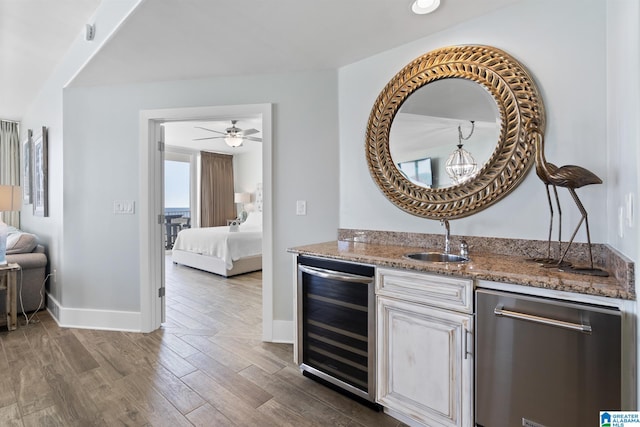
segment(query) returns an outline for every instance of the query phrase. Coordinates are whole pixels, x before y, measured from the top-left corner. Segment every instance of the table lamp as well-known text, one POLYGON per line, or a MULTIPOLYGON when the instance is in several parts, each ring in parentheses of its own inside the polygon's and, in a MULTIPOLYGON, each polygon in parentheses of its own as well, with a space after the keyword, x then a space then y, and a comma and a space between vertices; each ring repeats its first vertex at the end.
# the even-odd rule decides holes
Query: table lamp
POLYGON ((234 202, 240 205, 240 211, 238 217, 241 221, 241 223, 245 221, 247 217, 247 213, 245 210, 245 204, 249 203, 251 199, 251 193, 234 193, 234 202))
MULTIPOLYGON (((0 185, 0 212, 15 211, 19 211, 21 207, 21 191, 20 186, 6 185, 0 185)), ((0 266, 7 264, 6 255, 6 247, 8 232, 8 226, 0 218, 0 266)))

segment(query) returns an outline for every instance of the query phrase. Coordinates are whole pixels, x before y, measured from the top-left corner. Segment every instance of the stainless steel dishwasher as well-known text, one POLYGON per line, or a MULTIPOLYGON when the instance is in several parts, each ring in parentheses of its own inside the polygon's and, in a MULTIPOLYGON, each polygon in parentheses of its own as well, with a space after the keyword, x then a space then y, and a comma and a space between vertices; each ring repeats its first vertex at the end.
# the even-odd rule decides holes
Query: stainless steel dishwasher
POLYGON ((537 427, 581 427, 598 424, 600 410, 621 410, 621 314, 616 309, 528 296, 498 291, 478 290, 476 296, 476 426, 489 427, 512 427, 516 426, 537 427))

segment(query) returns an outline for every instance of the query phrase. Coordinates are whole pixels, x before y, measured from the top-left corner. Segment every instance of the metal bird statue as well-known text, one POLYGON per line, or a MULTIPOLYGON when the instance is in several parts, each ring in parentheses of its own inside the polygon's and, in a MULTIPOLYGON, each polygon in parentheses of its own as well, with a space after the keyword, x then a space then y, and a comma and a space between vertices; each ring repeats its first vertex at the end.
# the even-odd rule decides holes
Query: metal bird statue
POLYGON ((568 165, 557 167, 553 164, 547 163, 544 153, 544 139, 542 133, 538 130, 535 122, 528 122, 525 128, 534 135, 535 157, 536 173, 547 186, 562 187, 567 188, 577 206, 580 211, 582 216, 571 237, 560 259, 556 265, 560 267, 579 229, 583 222, 585 223, 587 236, 589 256, 589 268, 581 268, 569 267, 563 268, 563 270, 583 274, 603 276, 608 276, 607 272, 593 267, 593 259, 587 213, 576 193, 575 189, 588 185, 595 184, 601 184, 602 180, 592 172, 582 167, 573 165, 568 165))
MULTIPOLYGON (((556 185, 552 184, 548 179, 546 175, 536 161, 536 174, 545 185, 550 214, 549 231, 548 235, 547 254, 546 258, 535 258, 531 260, 540 264, 546 267, 554 267, 559 265, 559 259, 551 257, 551 242, 554 216, 554 212, 549 186, 553 187, 559 219, 558 220, 558 257, 562 252, 561 230, 562 224, 562 213, 556 185)), ((528 142, 533 143, 536 147, 537 139, 543 139, 542 132, 539 130, 538 125, 535 121, 529 121, 525 126, 526 137, 528 142)), ((546 163, 547 169, 552 172, 558 169, 553 163, 546 163)), ((565 266, 571 265, 567 262, 562 260, 562 265, 565 266)))

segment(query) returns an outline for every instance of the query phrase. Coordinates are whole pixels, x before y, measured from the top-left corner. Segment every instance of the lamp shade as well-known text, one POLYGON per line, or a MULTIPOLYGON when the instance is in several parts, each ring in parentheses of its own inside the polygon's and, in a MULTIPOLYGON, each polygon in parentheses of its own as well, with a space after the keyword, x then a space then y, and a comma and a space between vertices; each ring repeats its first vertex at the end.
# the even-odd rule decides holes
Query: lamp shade
MULTIPOLYGON (((21 210, 21 190, 20 186, 4 185, 0 185, 0 212, 13 211, 21 210)), ((7 265, 6 254, 6 245, 8 233, 8 226, 0 219, 0 266, 7 265)))
POLYGON ((21 186, 5 185, 0 185, 0 211, 19 211, 21 207, 21 186))
POLYGON ((250 202, 251 194, 249 193, 234 193, 234 202, 237 203, 248 203, 250 202))

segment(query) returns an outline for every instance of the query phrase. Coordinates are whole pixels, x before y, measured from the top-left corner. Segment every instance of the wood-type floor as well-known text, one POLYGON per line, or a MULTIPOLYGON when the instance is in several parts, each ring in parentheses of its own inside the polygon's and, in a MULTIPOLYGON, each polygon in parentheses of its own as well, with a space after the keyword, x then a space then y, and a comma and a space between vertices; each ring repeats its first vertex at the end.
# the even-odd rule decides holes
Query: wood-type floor
POLYGON ((0 332, 0 426, 296 426, 398 426, 402 424, 390 417, 370 409, 303 376, 292 361, 292 345, 261 342, 261 272, 252 273, 228 279, 182 266, 173 265, 167 257, 166 293, 167 321, 162 328, 149 334, 60 328, 46 311, 40 311, 29 325, 22 316, 17 331, 7 332, 4 326, 0 332))

